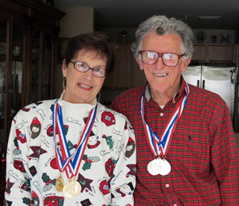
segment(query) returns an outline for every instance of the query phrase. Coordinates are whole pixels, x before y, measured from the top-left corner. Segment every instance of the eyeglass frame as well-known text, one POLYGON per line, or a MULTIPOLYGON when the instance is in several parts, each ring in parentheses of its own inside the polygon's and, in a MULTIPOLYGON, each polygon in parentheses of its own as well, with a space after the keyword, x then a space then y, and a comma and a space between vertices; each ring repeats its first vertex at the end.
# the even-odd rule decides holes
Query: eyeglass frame
POLYGON ((106 77, 106 70, 105 69, 97 68, 93 68, 89 67, 86 63, 80 61, 76 61, 74 62, 70 60, 69 62, 73 64, 75 70, 79 71, 80 72, 85 73, 90 70, 92 70, 92 74, 96 77, 102 78, 106 77), (87 70, 83 71, 78 70, 75 65, 78 63, 80 63, 86 65, 88 67, 87 70), (97 70, 103 70, 104 72, 104 76, 98 76, 93 73, 97 70))
POLYGON ((141 60, 144 64, 151 65, 155 64, 158 60, 160 58, 162 59, 162 63, 166 66, 170 67, 174 67, 178 65, 179 60, 184 56, 186 55, 185 53, 181 54, 181 55, 173 53, 168 52, 162 53, 157 52, 149 50, 141 50, 140 52, 139 50, 140 57, 141 55, 141 60), (157 58, 154 63, 151 64, 147 63, 144 62, 142 56, 141 52, 142 53, 143 52, 153 52, 157 54, 158 55, 157 58), (178 58, 177 62, 176 64, 171 66, 172 65, 169 65, 165 64, 164 59, 161 57, 165 54, 172 54, 177 56, 178 58))

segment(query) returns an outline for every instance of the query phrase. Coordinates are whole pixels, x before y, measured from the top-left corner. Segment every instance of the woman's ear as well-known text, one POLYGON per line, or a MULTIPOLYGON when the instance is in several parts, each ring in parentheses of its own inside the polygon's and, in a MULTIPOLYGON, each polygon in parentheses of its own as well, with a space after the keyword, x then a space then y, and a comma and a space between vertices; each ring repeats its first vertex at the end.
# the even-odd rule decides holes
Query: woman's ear
POLYGON ((62 65, 62 71, 63 77, 66 77, 67 72, 67 68, 65 59, 64 58, 62 65))

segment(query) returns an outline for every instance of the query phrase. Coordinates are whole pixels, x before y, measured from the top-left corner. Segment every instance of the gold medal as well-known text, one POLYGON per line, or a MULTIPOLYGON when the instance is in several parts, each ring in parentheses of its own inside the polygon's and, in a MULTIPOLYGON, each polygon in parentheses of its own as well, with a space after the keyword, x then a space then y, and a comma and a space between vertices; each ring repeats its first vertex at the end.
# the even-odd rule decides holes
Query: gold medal
POLYGON ((61 175, 57 178, 56 183, 56 187, 57 191, 62 192, 63 190, 64 184, 64 180, 61 175))
POLYGON ((65 185, 64 185, 63 189, 63 193, 65 197, 70 198, 74 197, 79 194, 80 194, 81 190, 81 186, 75 179, 73 180, 72 180, 65 185))

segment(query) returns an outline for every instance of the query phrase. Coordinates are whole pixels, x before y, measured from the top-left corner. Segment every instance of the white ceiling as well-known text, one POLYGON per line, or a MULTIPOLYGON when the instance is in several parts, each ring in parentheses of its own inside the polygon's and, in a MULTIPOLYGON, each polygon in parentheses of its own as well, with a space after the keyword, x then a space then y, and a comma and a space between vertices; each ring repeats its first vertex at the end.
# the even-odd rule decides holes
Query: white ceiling
POLYGON ((93 7, 94 9, 95 27, 136 27, 140 22, 153 15, 165 15, 169 17, 175 17, 187 22, 193 29, 236 29, 239 25, 239 0, 163 0, 93 0, 56 0, 58 7, 93 7), (221 20, 200 20, 197 16, 221 16, 221 20))

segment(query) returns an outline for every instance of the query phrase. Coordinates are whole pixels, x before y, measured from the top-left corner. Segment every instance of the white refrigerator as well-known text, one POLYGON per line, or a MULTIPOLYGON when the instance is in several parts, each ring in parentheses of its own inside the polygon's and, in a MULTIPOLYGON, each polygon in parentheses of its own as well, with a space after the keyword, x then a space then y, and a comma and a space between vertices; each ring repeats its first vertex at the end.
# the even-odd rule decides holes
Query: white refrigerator
POLYGON ((236 68, 234 67, 222 67, 202 66, 189 66, 186 71, 182 73, 185 80, 188 83, 213 92, 218 94, 223 98, 227 105, 229 109, 232 119, 234 116, 234 108, 235 84, 234 79, 236 68))

